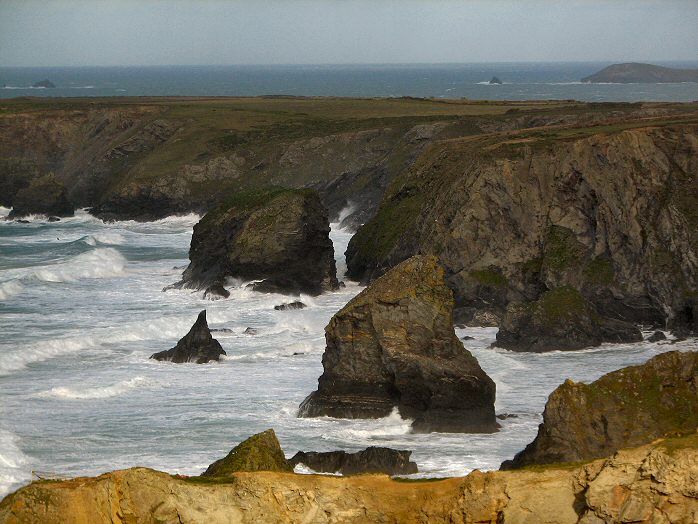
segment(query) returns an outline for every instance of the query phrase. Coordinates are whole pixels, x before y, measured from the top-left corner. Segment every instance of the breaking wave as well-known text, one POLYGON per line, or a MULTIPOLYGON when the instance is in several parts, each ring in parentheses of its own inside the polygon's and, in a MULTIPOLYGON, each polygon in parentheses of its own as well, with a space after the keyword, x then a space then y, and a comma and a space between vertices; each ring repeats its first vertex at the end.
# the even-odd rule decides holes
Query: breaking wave
POLYGON ((56 398, 72 400, 99 399, 109 398, 121 395, 136 388, 154 385, 154 382, 142 376, 138 376, 131 379, 122 381, 112 385, 101 387, 96 387, 81 389, 77 389, 66 387, 55 387, 51 389, 37 394, 37 396, 47 398, 56 398))
POLYGON ((99 248, 76 256, 64 262, 54 265, 35 270, 31 276, 36 279, 45 282, 72 282, 86 278, 103 278, 123 276, 125 272, 126 260, 118 251, 112 248, 99 248))

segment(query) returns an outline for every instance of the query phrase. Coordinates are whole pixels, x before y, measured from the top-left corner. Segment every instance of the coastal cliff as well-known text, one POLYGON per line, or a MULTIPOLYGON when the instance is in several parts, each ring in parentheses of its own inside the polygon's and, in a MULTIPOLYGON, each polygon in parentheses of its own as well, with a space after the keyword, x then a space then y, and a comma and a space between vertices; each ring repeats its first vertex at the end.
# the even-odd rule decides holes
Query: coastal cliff
POLYGON ((631 124, 574 130, 562 129, 529 130, 509 136, 472 137, 440 142, 429 148, 412 167, 393 180, 374 218, 361 227, 348 245, 347 258, 350 277, 367 283, 407 257, 418 253, 438 255, 455 295, 458 320, 469 323, 483 310, 501 319, 508 303, 532 304, 551 290, 567 286, 580 293, 602 318, 670 327, 681 333, 695 331, 698 251, 698 125, 693 122, 657 122, 652 125, 631 124))
POLYGON ((694 434, 686 437, 662 440, 640 447, 620 451, 610 458, 577 465, 552 466, 521 471, 484 473, 476 471, 463 478, 404 482, 377 475, 342 477, 269 472, 235 473, 229 480, 179 477, 143 468, 136 468, 108 473, 95 478, 80 478, 64 481, 37 481, 6 497, 0 504, 0 522, 7 524, 55 523, 94 524, 119 522, 208 523, 305 522, 311 523, 368 522, 536 523, 663 522, 692 522, 698 511, 698 436, 694 434))

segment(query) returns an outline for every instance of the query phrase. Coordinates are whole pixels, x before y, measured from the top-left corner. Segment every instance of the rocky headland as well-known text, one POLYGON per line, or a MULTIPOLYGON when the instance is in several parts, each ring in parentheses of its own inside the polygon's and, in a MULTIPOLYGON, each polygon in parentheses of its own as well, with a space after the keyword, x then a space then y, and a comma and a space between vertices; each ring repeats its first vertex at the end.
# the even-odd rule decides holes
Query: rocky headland
POLYGON ((159 361, 169 361, 175 363, 190 363, 203 364, 212 361, 218 361, 221 355, 226 355, 220 344, 211 334, 206 317, 206 310, 202 310, 199 314, 196 321, 190 330, 177 344, 174 348, 153 354, 150 358, 159 361))
POLYGON ((643 63, 624 63, 620 64, 613 64, 592 75, 581 79, 582 82, 599 83, 667 83, 698 82, 698 69, 683 69, 666 67, 643 63))
POLYGON ((203 289, 218 288, 229 278, 253 281, 252 288, 258 291, 317 295, 338 288, 333 246, 329 236, 330 231, 327 213, 315 191, 271 188, 232 194, 226 201, 207 213, 194 227, 189 254, 190 263, 176 287, 203 289))
POLYGON ((474 472, 463 478, 403 482, 384 475, 363 475, 345 478, 341 477, 273 472, 237 472, 229 478, 181 477, 144 468, 117 471, 92 478, 80 478, 64 481, 37 481, 0 501, 0 522, 11 524, 55 523, 94 524, 119 522, 206 523, 309 522, 391 522, 412 523, 437 522, 467 523, 593 524, 604 522, 692 522, 698 512, 698 435, 688 437, 659 440, 648 445, 619 451, 611 457, 577 465, 539 467, 520 471, 474 472))
MULTIPOLYGON (((510 304, 517 304, 517 311, 510 311, 501 340, 525 340, 524 327, 532 324, 526 312, 544 310, 559 289, 572 289, 568 296, 579 294, 584 301, 574 301, 589 317, 582 336, 548 331, 543 344, 523 343, 534 350, 571 348, 597 344, 601 340, 634 340, 638 331, 616 321, 670 328, 679 334, 696 332, 696 312, 698 247, 697 220, 698 127, 693 123, 671 123, 635 127, 613 126, 576 131, 545 129, 525 131, 509 137, 471 137, 442 142, 431 147, 415 164, 392 181, 375 216, 357 231, 347 249, 349 276, 367 283, 403 260, 417 253, 437 255, 455 296, 457 322, 477 324, 483 313, 501 323, 510 304), (599 329, 613 321, 610 331, 599 329)), ((557 308, 563 316, 567 300, 557 308)))
POLYGON ((326 348, 322 359, 324 371, 318 382, 318 389, 300 405, 299 416, 310 417, 326 415, 343 418, 377 418, 386 416, 397 407, 403 417, 414 419, 413 431, 455 431, 488 432, 495 431, 497 427, 494 411, 495 385, 455 335, 452 317, 453 301, 452 291, 445 285, 443 270, 434 256, 415 256, 399 264, 369 286, 353 299, 332 318, 326 329, 326 348))
POLYGON ((698 353, 672 351, 657 356, 641 365, 628 367, 608 374, 590 384, 576 383, 568 380, 554 391, 548 399, 536 439, 512 460, 504 463, 501 467, 509 469, 535 464, 546 464, 562 462, 575 462, 608 456, 620 449, 645 444, 663 436, 694 433, 698 427, 698 353))

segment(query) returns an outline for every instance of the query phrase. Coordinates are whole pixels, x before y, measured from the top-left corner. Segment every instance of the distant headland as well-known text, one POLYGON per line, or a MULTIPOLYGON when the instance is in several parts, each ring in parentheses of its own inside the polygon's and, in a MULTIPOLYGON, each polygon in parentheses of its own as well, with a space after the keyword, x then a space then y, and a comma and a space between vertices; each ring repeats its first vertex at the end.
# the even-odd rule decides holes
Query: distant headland
POLYGON ((624 63, 611 65, 592 75, 581 79, 582 82, 595 83, 665 83, 698 82, 698 69, 681 69, 671 68, 641 63, 624 63))

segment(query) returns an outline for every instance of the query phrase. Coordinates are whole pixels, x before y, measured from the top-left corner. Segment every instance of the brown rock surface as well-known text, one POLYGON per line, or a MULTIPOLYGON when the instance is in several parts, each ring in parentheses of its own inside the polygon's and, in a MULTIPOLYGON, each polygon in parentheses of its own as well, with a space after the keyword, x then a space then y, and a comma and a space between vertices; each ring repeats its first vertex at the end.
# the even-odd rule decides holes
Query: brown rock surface
POLYGON ((345 418, 374 418, 387 416, 396 406, 404 417, 414 418, 413 429, 419 431, 494 431, 497 427, 494 412, 495 385, 455 335, 452 317, 453 300, 451 291, 444 283, 443 270, 435 257, 415 256, 403 262, 370 285, 334 316, 326 328, 326 348, 323 358, 324 372, 319 380, 318 390, 309 396, 300 407, 300 415, 312 417, 326 415, 345 418))
POLYGON ((0 501, 0 522, 7 524, 55 523, 94 524, 119 522, 200 523, 285 523, 394 522, 407 523, 448 522, 456 524, 490 523, 549 524, 616 522, 663 522, 692 523, 698 513, 698 435, 656 442, 651 445, 620 451, 611 458, 573 467, 548 467, 540 470, 484 473, 476 471, 465 477, 437 481, 405 482, 391 480, 387 476, 365 475, 347 478, 270 472, 236 473, 229 481, 179 478, 144 468, 117 471, 94 478, 80 478, 61 482, 39 481, 21 489, 0 501))

